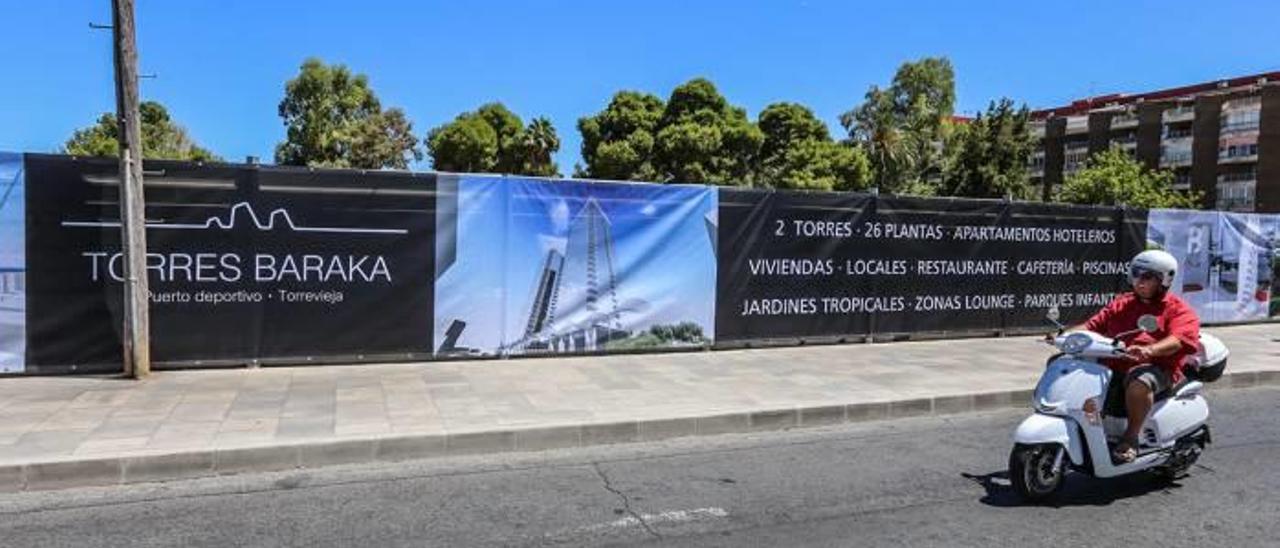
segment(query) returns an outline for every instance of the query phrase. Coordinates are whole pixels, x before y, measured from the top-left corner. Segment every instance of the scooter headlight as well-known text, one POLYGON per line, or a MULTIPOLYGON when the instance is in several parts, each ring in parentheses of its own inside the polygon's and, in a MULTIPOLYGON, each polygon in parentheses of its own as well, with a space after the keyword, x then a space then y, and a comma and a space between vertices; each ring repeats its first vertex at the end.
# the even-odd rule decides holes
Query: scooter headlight
POLYGON ((1067 336, 1063 342, 1061 348, 1065 353, 1076 354, 1082 352, 1092 344, 1092 338, 1086 334, 1082 333, 1074 333, 1067 336))

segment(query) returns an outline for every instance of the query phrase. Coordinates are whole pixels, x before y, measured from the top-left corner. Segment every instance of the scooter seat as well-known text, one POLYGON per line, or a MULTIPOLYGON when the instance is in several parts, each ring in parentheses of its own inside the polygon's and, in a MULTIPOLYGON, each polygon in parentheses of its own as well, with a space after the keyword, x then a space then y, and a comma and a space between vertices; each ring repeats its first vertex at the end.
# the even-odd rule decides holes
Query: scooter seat
POLYGON ((1188 397, 1198 393, 1203 389, 1204 385, 1202 382, 1188 379, 1184 379, 1184 381, 1180 383, 1168 392, 1172 392, 1174 398, 1188 397))
MULTIPOLYGON (((1127 418, 1127 407, 1124 400, 1124 393, 1119 381, 1124 377, 1117 374, 1113 379, 1109 390, 1106 407, 1103 412, 1107 416, 1127 418)), ((1184 377, 1182 381, 1170 388, 1154 395, 1154 402, 1159 402, 1171 398, 1181 397, 1196 393, 1203 388, 1203 383, 1184 377)))

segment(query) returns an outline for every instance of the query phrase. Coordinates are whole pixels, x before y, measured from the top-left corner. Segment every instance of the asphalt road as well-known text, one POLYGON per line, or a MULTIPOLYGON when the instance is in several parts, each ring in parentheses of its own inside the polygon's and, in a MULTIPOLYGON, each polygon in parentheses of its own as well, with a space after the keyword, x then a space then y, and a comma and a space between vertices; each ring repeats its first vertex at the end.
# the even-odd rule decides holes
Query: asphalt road
POLYGON ((663 443, 226 477, 174 483, 0 496, 0 545, 10 548, 33 546, 580 546, 617 545, 702 546, 1232 546, 1276 546, 1280 532, 1280 388, 1220 391, 1211 395, 1215 441, 1191 476, 1171 485, 1145 475, 1106 481, 1072 475, 1058 505, 1037 507, 1019 505, 1003 476, 1013 428, 1024 413, 1019 411, 868 423, 820 430, 686 439, 663 443))

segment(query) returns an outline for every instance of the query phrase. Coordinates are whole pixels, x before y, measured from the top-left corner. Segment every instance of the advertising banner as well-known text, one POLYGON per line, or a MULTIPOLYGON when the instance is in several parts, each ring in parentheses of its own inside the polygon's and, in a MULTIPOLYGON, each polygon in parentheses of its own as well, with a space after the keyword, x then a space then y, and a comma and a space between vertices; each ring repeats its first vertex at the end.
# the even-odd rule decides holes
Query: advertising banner
MULTIPOLYGON (((352 360, 430 355, 435 176, 403 173, 196 165, 172 162, 148 162, 146 178, 147 275, 150 286, 152 353, 156 362, 249 362, 279 358, 303 361, 339 356, 352 360)), ((38 371, 119 369, 123 270, 115 161, 29 155, 26 160, 28 269, 27 364, 38 371)))
POLYGON ((516 177, 461 176, 456 182, 442 181, 438 207, 441 219, 454 219, 453 226, 441 227, 437 242, 436 314, 435 335, 437 356, 475 356, 594 352, 708 346, 714 334, 715 280, 716 189, 696 186, 551 181, 516 177))
MULTIPOLYGON (((1280 315, 1274 280, 1280 277, 1280 216, 1201 211, 1145 210, 986 200, 922 198, 497 176, 317 169, 159 161, 146 163, 146 231, 152 354, 157 368, 206 365, 291 364, 598 353, 834 341, 919 334, 996 334, 1046 328, 1045 311, 1058 306, 1063 322, 1081 322, 1127 288, 1127 262, 1144 247, 1169 250, 1181 264, 1174 286, 1208 324, 1267 320, 1280 315)), ((123 273, 116 160, 0 153, 0 375, 120 371, 123 273)))
POLYGON ((1147 238, 1149 247, 1167 250, 1179 260, 1180 267, 1173 289, 1195 308, 1204 323, 1226 323, 1264 320, 1280 315, 1280 300, 1275 293, 1275 281, 1280 271, 1280 216, 1206 211, 1170 210, 1151 210, 1147 238))
POLYGON ((1007 202, 724 190, 721 195, 720 257, 716 337, 721 342, 760 339, 848 338, 877 334, 1024 329, 1044 325, 1045 310, 1057 305, 1065 319, 1083 319, 1125 288, 1126 262, 1142 247, 1146 216, 1140 211, 1007 202))
POLYGON ((0 152, 0 373, 22 373, 25 369, 26 339, 26 259, 24 178, 22 155, 0 152))

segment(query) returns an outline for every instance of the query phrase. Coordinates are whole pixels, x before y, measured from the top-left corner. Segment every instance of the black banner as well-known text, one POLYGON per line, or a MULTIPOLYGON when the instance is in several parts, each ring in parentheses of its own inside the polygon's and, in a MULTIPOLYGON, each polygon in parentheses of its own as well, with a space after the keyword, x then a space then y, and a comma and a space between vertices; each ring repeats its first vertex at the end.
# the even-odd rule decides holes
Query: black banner
MULTIPOLYGON (((896 197, 619 183, 607 185, 497 176, 467 176, 148 161, 146 185, 152 352, 158 367, 402 360, 533 353, 619 352, 646 349, 891 338, 911 334, 994 334, 1044 328, 1043 314, 1056 305, 1067 322, 1081 321, 1126 287, 1127 261, 1145 246, 1168 249, 1186 264, 1175 286, 1209 322, 1266 319, 1275 313, 1277 217, 1159 210, 1149 216, 1145 210, 965 199, 896 197)), ((123 281, 116 160, 37 155, 0 155, 0 287, 0 374, 120 370, 123 281)))
POLYGON ((1126 263, 1145 243, 1145 211, 995 201, 722 190, 720 204, 718 291, 716 338, 718 343, 779 339, 843 339, 885 334, 960 331, 998 332, 1042 326, 1045 309, 1057 305, 1066 319, 1084 318, 1125 287, 1126 263))
MULTIPOLYGON (((148 162, 146 168, 147 229, 153 358, 160 363, 243 362, 278 359, 296 362, 340 358, 345 360, 407 358, 429 355, 432 350, 435 175, 419 174, 148 162)), ((123 261, 121 257, 116 161, 32 155, 26 156, 28 371, 119 369, 123 261)))

